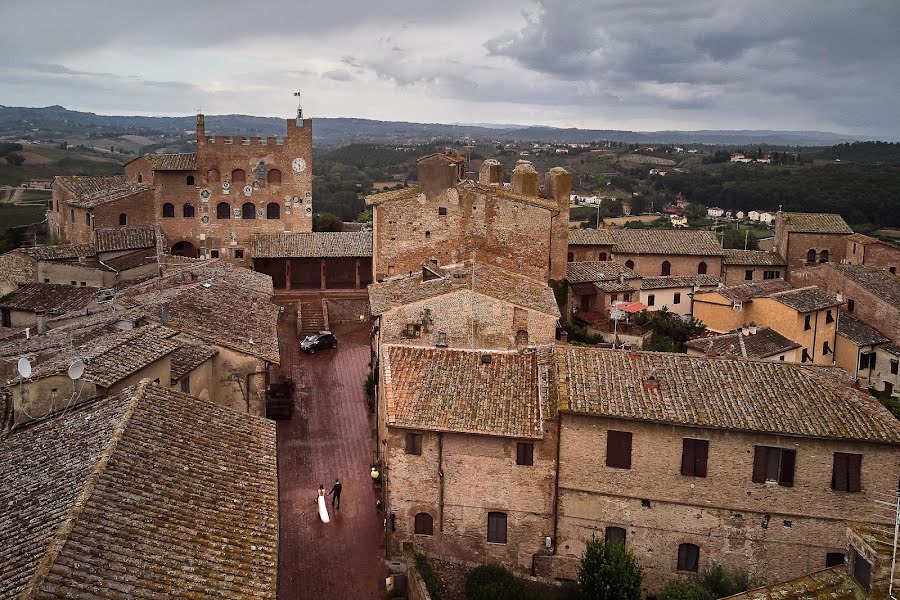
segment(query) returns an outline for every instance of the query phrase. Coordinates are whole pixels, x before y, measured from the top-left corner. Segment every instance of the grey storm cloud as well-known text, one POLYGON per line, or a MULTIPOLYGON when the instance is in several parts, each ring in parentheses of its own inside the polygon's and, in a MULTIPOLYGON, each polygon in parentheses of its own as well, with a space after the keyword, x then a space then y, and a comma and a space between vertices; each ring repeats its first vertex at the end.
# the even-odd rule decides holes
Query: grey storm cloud
POLYGON ((620 0, 459 1, 435 3, 416 0, 318 2, 289 0, 263 0, 259 2, 158 0, 152 4, 124 1, 94 0, 90 3, 66 2, 7 3, 3 10, 6 23, 41 23, 40 44, 29 27, 8 27, 0 39, 0 104, 61 104, 103 111, 179 112, 201 103, 232 111, 271 113, 265 98, 301 86, 312 99, 320 95, 331 116, 370 116, 408 121, 410 113, 433 121, 495 121, 615 127, 617 122, 662 124, 667 128, 830 129, 900 139, 900 7, 895 0, 808 0, 755 2, 620 0))

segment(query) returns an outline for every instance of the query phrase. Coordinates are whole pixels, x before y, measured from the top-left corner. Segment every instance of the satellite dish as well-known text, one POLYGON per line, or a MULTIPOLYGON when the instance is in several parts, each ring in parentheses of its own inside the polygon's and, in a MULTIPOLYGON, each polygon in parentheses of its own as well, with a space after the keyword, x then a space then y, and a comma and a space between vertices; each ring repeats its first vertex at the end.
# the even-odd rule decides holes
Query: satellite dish
POLYGON ((29 360, 25 357, 21 357, 18 361, 17 365, 17 369, 20 376, 24 379, 29 378, 32 374, 32 366, 29 360))
POLYGON ((83 376, 85 368, 83 361, 79 357, 72 360, 68 369, 68 377, 74 381, 79 379, 83 376))

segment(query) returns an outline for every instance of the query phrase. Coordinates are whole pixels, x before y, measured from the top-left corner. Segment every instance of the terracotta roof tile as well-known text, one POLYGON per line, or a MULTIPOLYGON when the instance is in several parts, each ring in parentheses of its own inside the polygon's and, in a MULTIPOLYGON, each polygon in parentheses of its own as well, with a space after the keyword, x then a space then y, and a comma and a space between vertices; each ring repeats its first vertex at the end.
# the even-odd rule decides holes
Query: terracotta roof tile
POLYGON ((644 277, 641 282, 641 289, 647 290, 692 287, 711 287, 718 286, 720 282, 719 278, 708 275, 692 275, 688 276, 670 276, 644 277))
POLYGON ((254 234, 252 244, 252 254, 254 258, 274 258, 289 257, 294 258, 317 257, 372 257, 372 231, 359 231, 357 232, 322 232, 298 233, 254 234))
POLYGON ((134 250, 142 248, 156 248, 156 237, 154 229, 150 227, 116 227, 112 228, 99 228, 94 231, 97 252, 103 252, 127 250, 134 250))
POLYGON ((826 438, 853 439, 900 443, 900 423, 874 398, 853 388, 849 376, 835 368, 809 367, 775 361, 754 361, 738 359, 719 359, 670 353, 634 352, 565 346, 558 350, 560 410, 617 418, 646 420, 655 422, 826 438), (659 389, 643 385, 652 374, 659 389))
POLYGON ((768 266, 784 266, 787 262, 774 252, 764 251, 746 250, 724 249, 724 253, 723 264, 729 265, 768 266))
POLYGON ((92 192, 77 196, 67 201, 69 205, 82 208, 92 208, 128 197, 135 194, 146 192, 152 190, 152 186, 148 183, 126 183, 124 182, 117 185, 108 187, 92 192))
POLYGON ((385 202, 413 198, 419 195, 420 193, 417 187, 413 186, 399 189, 400 190, 393 190, 370 195, 365 198, 366 206, 373 206, 381 204, 385 202))
POLYGON ((588 245, 611 246, 615 243, 610 229, 569 229, 569 245, 588 245))
POLYGON ((76 196, 76 197, 105 191, 117 188, 125 184, 125 177, 121 175, 113 176, 62 176, 56 177, 56 181, 76 196))
POLYGON ((157 257, 153 251, 148 248, 131 252, 127 254, 111 258, 105 259, 102 263, 114 271, 120 272, 141 266, 157 263, 157 257))
POLYGON ((837 298, 814 286, 782 291, 768 294, 767 297, 796 310, 803 313, 821 310, 831 307, 838 307, 840 303, 837 298))
POLYGON ((8 299, 4 302, 0 303, 0 307, 27 312, 46 312, 49 316, 71 311, 83 309, 96 299, 98 289, 89 287, 60 284, 38 283, 30 283, 22 286, 8 299))
POLYGON ((865 266, 829 263, 826 267, 836 269, 843 275, 859 284, 877 296, 888 302, 895 307, 900 307, 900 275, 894 275, 885 270, 865 266))
POLYGON ((745 333, 741 331, 720 335, 698 338, 688 341, 686 345, 690 348, 706 353, 711 352, 717 356, 731 355, 746 358, 763 359, 799 348, 801 345, 785 337, 773 329, 766 327, 758 327, 755 333, 745 333))
POLYGON ((756 283, 750 283, 724 287, 712 290, 698 292, 698 295, 709 293, 719 293, 724 297, 735 302, 745 302, 757 297, 761 297, 769 295, 773 293, 793 289, 793 286, 781 279, 777 279, 756 283))
POLYGON ((841 311, 839 316, 837 332, 840 335, 852 341, 856 344, 862 346, 882 344, 890 342, 890 339, 847 312, 841 311))
POLYGON ((619 263, 612 261, 589 261, 585 262, 571 262, 567 263, 566 278, 569 283, 578 283, 610 281, 614 280, 618 281, 621 275, 624 279, 637 279, 641 277, 630 269, 619 263))
POLYGON ((396 307, 460 291, 473 289, 477 293, 508 303, 551 315, 560 315, 552 289, 546 284, 492 265, 476 263, 474 270, 474 285, 472 263, 468 262, 433 269, 440 277, 424 281, 421 270, 409 276, 395 278, 384 282, 369 284, 368 289, 372 315, 379 315, 396 307))
POLYGON ((846 234, 852 234, 853 230, 847 224, 841 216, 837 214, 821 213, 805 213, 785 212, 781 214, 781 222, 786 231, 790 232, 803 233, 846 234))
POLYGON ((275 598, 278 542, 278 507, 275 428, 273 423, 154 385, 142 384, 17 430, 0 442, 0 571, 0 597, 54 598, 65 597, 215 597, 233 600, 275 598))
POLYGON ((148 154, 144 155, 154 171, 192 171, 197 170, 196 153, 177 153, 175 154, 148 154))
POLYGON ((438 349, 385 345, 382 352, 384 374, 382 378, 386 400, 388 425, 416 429, 460 432, 522 438, 540 438, 542 434, 542 409, 539 390, 538 357, 536 353, 438 349), (490 355, 491 363, 484 364, 482 355, 490 355))
POLYGON ((845 565, 841 565, 819 571, 787 581, 737 594, 722 600, 865 600, 868 596, 849 574, 845 565))
POLYGON ((60 245, 26 247, 18 248, 16 251, 40 261, 64 260, 69 259, 92 256, 96 253, 95 247, 91 244, 62 244, 60 245))
POLYGON ((860 244, 867 245, 876 243, 880 240, 860 233, 854 233, 848 236, 846 240, 860 244))
POLYGON ((171 379, 173 383, 176 382, 217 354, 218 350, 213 346, 202 343, 185 343, 171 354, 171 379))
POLYGON ((723 255, 723 250, 714 232, 702 230, 631 229, 612 229, 610 232, 614 241, 613 252, 627 254, 656 254, 718 256, 723 255))

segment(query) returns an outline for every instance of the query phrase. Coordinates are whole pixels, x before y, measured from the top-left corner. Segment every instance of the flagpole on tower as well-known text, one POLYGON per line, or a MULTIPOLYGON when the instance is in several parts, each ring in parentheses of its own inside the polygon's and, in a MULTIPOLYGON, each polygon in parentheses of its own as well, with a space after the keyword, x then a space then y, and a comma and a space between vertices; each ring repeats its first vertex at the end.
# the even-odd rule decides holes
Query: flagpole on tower
POLYGON ((301 93, 299 89, 297 92, 293 93, 294 96, 298 98, 297 119, 302 121, 303 117, 302 112, 301 93))

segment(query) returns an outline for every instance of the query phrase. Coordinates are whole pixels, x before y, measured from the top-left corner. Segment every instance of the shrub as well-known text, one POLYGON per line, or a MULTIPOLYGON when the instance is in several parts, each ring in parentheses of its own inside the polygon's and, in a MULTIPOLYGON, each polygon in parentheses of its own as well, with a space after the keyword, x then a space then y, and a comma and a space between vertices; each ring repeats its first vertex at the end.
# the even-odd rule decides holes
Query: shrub
POLYGON ((425 585, 432 600, 441 600, 445 591, 445 587, 442 581, 431 565, 427 557, 420 553, 414 554, 414 565, 416 570, 420 575, 425 585))
POLYGON ((641 598, 642 569, 631 552, 622 544, 605 544, 603 540, 592 536, 583 555, 578 569, 577 582, 581 597, 585 600, 637 600, 641 598))
POLYGON ((721 598, 731 596, 745 591, 750 588, 750 582, 747 574, 740 571, 727 571, 720 565, 716 564, 704 569, 694 577, 695 581, 708 590, 713 598, 721 598))
POLYGON ((509 570, 502 566, 494 564, 489 564, 476 567, 467 575, 465 587, 467 600, 519 600, 523 595, 523 584, 509 570))
POLYGON ((684 579, 670 582, 658 596, 659 600, 714 600, 719 596, 715 596, 708 590, 694 579, 684 579))

